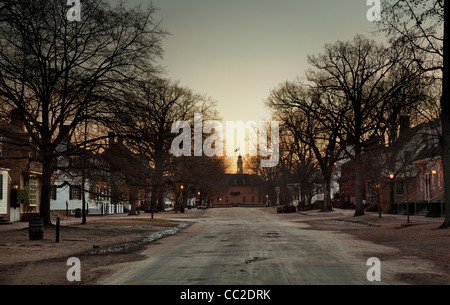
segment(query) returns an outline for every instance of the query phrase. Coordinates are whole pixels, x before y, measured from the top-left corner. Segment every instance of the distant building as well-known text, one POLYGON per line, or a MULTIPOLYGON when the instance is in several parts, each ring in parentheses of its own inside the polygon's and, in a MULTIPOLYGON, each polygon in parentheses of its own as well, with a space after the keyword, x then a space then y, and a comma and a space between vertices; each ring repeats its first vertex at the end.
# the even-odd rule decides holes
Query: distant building
POLYGON ((242 156, 238 156, 237 167, 237 172, 234 174, 226 174, 227 185, 220 193, 213 197, 212 204, 213 207, 261 207, 266 205, 265 189, 262 179, 258 175, 252 174, 244 174, 244 166, 242 156))

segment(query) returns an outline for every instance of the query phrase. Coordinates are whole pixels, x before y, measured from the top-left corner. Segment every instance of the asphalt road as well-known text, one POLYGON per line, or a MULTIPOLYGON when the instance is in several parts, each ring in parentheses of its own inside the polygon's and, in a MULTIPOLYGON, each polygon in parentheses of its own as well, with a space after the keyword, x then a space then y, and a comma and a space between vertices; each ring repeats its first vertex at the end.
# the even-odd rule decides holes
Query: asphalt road
POLYGON ((223 209, 208 209, 206 218, 191 219, 194 223, 181 232, 150 244, 142 253, 149 257, 144 260, 115 266, 114 274, 101 280, 99 284, 158 285, 284 285, 379 284, 402 284, 394 280, 395 271, 387 265, 381 269, 382 282, 369 282, 366 275, 370 267, 366 264, 372 253, 396 250, 391 248, 381 249, 377 245, 353 239, 346 235, 333 232, 309 230, 307 224, 290 219, 286 219, 285 215, 271 214, 262 209, 240 208, 225 208, 223 209))

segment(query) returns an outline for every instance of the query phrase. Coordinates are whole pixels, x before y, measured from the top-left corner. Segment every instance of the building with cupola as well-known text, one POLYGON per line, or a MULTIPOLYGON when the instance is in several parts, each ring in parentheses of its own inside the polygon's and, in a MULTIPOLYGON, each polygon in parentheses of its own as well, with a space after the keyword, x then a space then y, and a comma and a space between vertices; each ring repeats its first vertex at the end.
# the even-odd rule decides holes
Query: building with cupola
POLYGON ((262 179, 257 175, 244 173, 244 164, 242 156, 239 154, 237 162, 237 168, 236 173, 226 175, 227 182, 226 186, 222 192, 220 192, 212 203, 212 207, 261 207, 266 205, 266 197, 264 184, 262 179))

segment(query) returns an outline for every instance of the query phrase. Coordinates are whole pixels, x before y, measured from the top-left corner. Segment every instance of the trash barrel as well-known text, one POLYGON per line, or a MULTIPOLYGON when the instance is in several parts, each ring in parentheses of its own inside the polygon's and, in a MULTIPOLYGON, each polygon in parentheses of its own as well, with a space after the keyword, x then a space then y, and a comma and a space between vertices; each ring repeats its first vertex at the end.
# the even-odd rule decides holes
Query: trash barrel
POLYGON ((82 209, 79 208, 75 209, 75 218, 81 218, 81 210, 82 209))
POLYGON ((29 239, 32 240, 42 240, 43 238, 44 232, 44 228, 43 219, 39 217, 35 217, 37 218, 30 219, 29 222, 28 233, 29 231, 29 239))

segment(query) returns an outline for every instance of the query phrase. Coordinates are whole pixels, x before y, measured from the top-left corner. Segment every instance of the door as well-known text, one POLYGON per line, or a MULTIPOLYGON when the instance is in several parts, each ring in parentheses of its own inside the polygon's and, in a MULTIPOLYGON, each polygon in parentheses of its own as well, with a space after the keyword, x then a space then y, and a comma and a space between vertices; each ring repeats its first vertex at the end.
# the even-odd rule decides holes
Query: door
POLYGON ((429 173, 425 173, 424 179, 425 177, 424 195, 424 199, 426 200, 430 200, 431 198, 431 178, 429 173))

